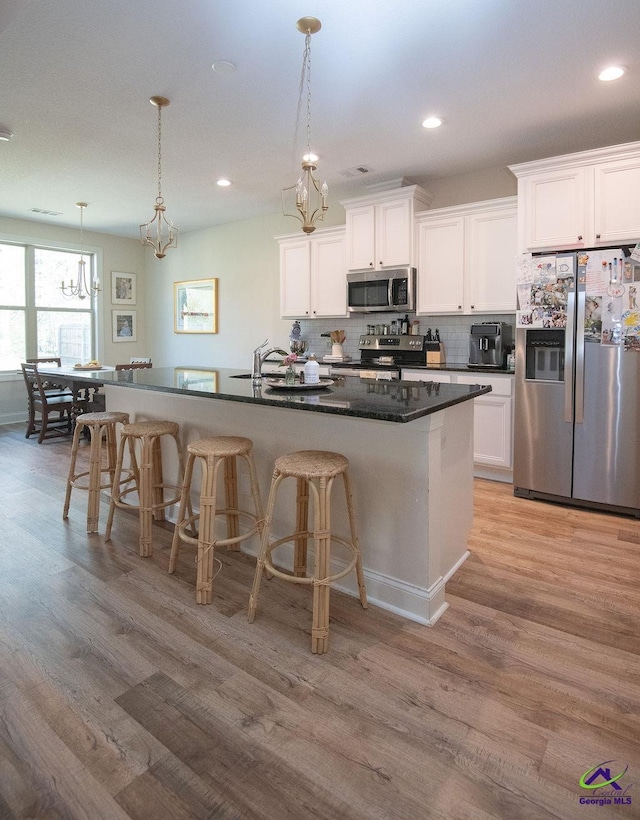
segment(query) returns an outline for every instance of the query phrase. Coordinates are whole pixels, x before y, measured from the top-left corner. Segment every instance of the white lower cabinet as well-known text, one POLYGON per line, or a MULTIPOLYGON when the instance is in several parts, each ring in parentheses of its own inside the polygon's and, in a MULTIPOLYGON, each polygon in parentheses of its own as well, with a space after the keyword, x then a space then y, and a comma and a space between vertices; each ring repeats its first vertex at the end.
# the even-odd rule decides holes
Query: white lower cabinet
POLYGON ((512 478, 513 456, 513 376, 505 374, 461 373, 453 371, 446 372, 402 368, 402 379, 409 381, 432 381, 441 383, 472 384, 486 384, 492 386, 492 392, 478 397, 474 401, 474 460, 476 476, 491 478, 509 482, 512 478))

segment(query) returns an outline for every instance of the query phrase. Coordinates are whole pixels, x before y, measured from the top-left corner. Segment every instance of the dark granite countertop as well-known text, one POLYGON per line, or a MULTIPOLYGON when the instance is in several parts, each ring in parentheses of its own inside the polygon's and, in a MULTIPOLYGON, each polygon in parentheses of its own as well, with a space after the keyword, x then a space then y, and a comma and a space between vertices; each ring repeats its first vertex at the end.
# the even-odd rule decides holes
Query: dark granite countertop
POLYGON ((439 371, 463 372, 467 373, 472 372, 491 374, 514 375, 514 372, 506 368, 492 368, 477 366, 471 366, 466 362, 447 362, 444 364, 412 365, 401 365, 402 368, 421 369, 439 371))
POLYGON ((251 378, 233 378, 239 375, 247 375, 244 371, 224 368, 202 368, 190 367, 154 368, 115 372, 111 371, 78 372, 73 374, 73 380, 77 383, 109 385, 263 405, 401 423, 409 422, 456 404, 467 401, 490 391, 490 387, 478 385, 454 385, 423 382, 379 381, 354 377, 334 378, 334 383, 328 387, 319 389, 271 389, 264 379, 262 386, 254 387, 251 378))

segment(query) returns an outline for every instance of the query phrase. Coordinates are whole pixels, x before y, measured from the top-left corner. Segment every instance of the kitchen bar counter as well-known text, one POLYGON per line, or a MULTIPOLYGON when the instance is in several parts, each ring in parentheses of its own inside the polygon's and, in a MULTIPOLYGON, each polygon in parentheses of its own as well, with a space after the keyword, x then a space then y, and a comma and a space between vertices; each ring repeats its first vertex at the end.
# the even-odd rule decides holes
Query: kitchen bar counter
MULTIPOLYGON (((76 383, 113 385, 151 391, 203 397, 243 403, 273 406, 397 423, 407 423, 488 392, 492 388, 479 385, 450 385, 378 381, 351 377, 335 378, 329 387, 317 389, 294 387, 287 389, 271 389, 264 378, 262 385, 254 388, 251 378, 236 378, 248 374, 232 369, 170 368, 151 368, 127 371, 76 371, 73 378, 76 383)), ((57 373, 54 369, 43 372, 57 373)))
MULTIPOLYGON (((234 379, 242 372, 218 368, 154 368, 143 370, 78 374, 78 378, 102 384, 108 409, 128 412, 132 420, 163 419, 179 421, 183 444, 212 435, 245 435, 253 440, 260 487, 266 501, 275 459, 282 454, 303 449, 334 450, 349 459, 369 603, 384 607, 422 624, 433 625, 446 609, 445 584, 468 555, 467 542, 473 512, 473 398, 489 391, 489 387, 361 380, 353 376, 338 380, 328 390, 272 391, 264 385, 254 389, 250 379, 234 379)), ((274 539, 295 530, 295 496, 289 487, 273 523, 274 539)), ((342 536, 349 530, 339 486, 335 488, 332 529, 342 536)), ((176 456, 167 450, 164 464, 167 483, 177 476, 176 456)), ((239 487, 240 503, 249 505, 248 485, 240 470, 239 487)), ((351 574, 336 585, 349 594, 358 595, 351 574)), ((346 565, 338 544, 331 557, 334 571, 346 565)), ((259 546, 256 537, 243 543, 243 550, 256 555, 259 546)), ((215 586, 225 584, 224 571, 216 579, 215 586)), ((176 510, 168 510, 169 520, 175 520, 176 510)), ((286 554, 288 544, 278 549, 286 554)))

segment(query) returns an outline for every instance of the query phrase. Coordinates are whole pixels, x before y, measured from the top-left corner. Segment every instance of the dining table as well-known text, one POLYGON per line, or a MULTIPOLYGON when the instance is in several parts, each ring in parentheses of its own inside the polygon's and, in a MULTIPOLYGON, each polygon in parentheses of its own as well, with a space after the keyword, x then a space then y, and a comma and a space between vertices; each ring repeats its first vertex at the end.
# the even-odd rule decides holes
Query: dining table
POLYGON ((115 371, 115 367, 106 365, 90 366, 81 366, 81 367, 65 365, 58 367, 51 365, 43 365, 38 368, 39 373, 43 376, 50 378, 58 384, 69 389, 73 395, 72 422, 82 412, 86 412, 88 406, 92 412, 101 412, 106 408, 104 395, 100 391, 105 384, 97 379, 87 382, 86 375, 99 376, 100 372, 109 373, 115 371))

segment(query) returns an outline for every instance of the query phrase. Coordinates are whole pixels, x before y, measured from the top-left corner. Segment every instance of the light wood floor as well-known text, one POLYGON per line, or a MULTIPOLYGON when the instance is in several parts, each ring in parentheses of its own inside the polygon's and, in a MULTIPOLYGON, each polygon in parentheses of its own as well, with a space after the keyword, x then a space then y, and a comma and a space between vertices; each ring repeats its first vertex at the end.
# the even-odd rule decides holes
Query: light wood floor
MULTIPOLYGON (((478 480, 471 556, 448 586, 449 609, 434 628, 422 627, 338 593, 331 594, 331 652, 319 658, 309 653, 310 601, 308 590, 276 582, 264 584, 255 624, 248 625, 245 610, 254 567, 251 558, 224 553, 211 607, 195 605, 195 564, 184 547, 176 576, 166 574, 172 529, 154 526, 155 555, 147 560, 137 557, 137 519, 119 511, 110 542, 85 532, 86 494, 74 492, 69 522, 60 520, 70 445, 63 439, 39 444, 23 439, 23 424, 0 429, 0 818, 177 819, 188 818, 327 818, 408 819, 640 817, 640 522, 514 498, 508 486, 478 480), (629 765, 622 781, 633 804, 603 807, 581 805, 580 776, 607 760, 616 774, 629 765)), ((102 504, 100 530, 103 534, 108 506, 102 504)))

